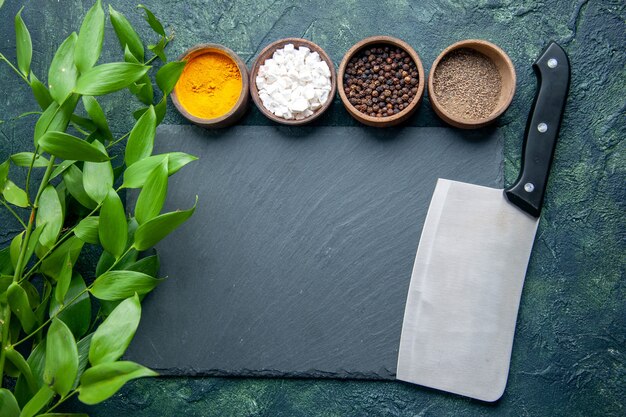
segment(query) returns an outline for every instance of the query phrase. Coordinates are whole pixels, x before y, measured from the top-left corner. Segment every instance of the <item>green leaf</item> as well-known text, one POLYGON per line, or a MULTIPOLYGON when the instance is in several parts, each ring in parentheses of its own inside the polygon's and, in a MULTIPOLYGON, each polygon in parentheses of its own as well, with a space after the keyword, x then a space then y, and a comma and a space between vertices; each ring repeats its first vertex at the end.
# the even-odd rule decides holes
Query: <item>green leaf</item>
POLYGON ((144 158, 149 156, 152 152, 156 130, 156 115, 154 111, 154 107, 150 106, 149 110, 139 119, 131 131, 127 144, 125 154, 125 161, 127 166, 130 166, 134 163, 144 158))
POLYGON ((37 226, 34 231, 33 231, 29 240, 28 247, 27 247, 24 259, 24 265, 28 264, 29 261, 39 243, 39 238, 44 229, 44 226, 37 226))
POLYGON ((138 64, 122 62, 103 64, 92 68, 81 75, 78 80, 74 91, 79 94, 93 96, 104 95, 127 87, 138 80, 146 74, 150 67, 138 64))
POLYGON ((126 248, 127 238, 127 223, 123 205, 117 193, 112 189, 110 189, 106 198, 105 198, 100 211, 99 222, 99 238, 102 245, 105 250, 118 258, 122 255, 126 248))
POLYGON ((44 188, 39 200, 39 208, 36 217, 36 224, 39 226, 44 226, 42 233, 39 237, 39 241, 43 246, 50 247, 55 243, 63 225, 63 210, 56 189, 51 185, 49 185, 44 188))
POLYGON ((126 62, 140 64, 142 63, 134 56, 130 50, 127 45, 124 48, 124 61, 126 62))
POLYGON ((117 392, 123 385, 129 381, 137 378, 157 376, 157 373, 138 364, 128 361, 120 361, 116 362, 104 363, 86 370, 81 379, 79 396, 79 400, 85 404, 92 405, 99 403, 109 398, 117 392))
POLYGON ((165 30, 164 29, 161 23, 149 9, 145 6, 141 4, 140 4, 136 7, 141 8, 145 11, 146 15, 146 20, 149 24, 152 29, 158 34, 164 37, 166 36, 165 30))
POLYGON ((98 277, 94 282, 90 291, 97 298, 103 300, 111 300, 109 301, 121 300, 132 296, 136 293, 140 295, 148 293, 162 281, 160 280, 139 272, 131 271, 124 271, 112 270, 98 277))
POLYGON ((123 51, 127 45, 131 52, 139 61, 143 62, 144 58, 144 50, 142 42, 140 38, 124 15, 118 12, 109 4, 109 9, 110 19, 123 51))
POLYGON ((166 64, 158 70, 156 77, 156 81, 158 86, 164 93, 169 95, 174 88, 177 82, 185 67, 186 63, 185 61, 174 61, 166 64))
MULTIPOLYGON (((96 128, 96 126, 94 122, 88 118, 82 117, 75 114, 73 114, 70 119, 70 121, 74 126, 75 127, 83 129, 87 131, 93 132, 96 128)), ((90 142, 87 137, 85 140, 88 142, 90 142)))
POLYGON ((55 298, 59 304, 63 304, 71 282, 73 266, 70 257, 70 253, 68 253, 64 261, 63 266, 57 279, 57 284, 55 290, 55 298))
POLYGON ((35 327, 37 323, 36 317, 31 309, 27 294, 25 290, 20 285, 15 282, 13 282, 7 290, 7 300, 12 312, 17 316, 25 332, 30 333, 35 327))
POLYGON ((147 105, 152 104, 154 97, 152 82, 149 75, 145 74, 141 79, 134 83, 129 86, 129 90, 143 103, 147 105))
MULTIPOLYGON (((156 118, 156 122, 157 126, 162 122, 165 117, 167 108, 167 95, 163 95, 162 99, 154 107, 156 118)), ((137 120, 143 116, 151 107, 145 107, 147 108, 142 108, 134 112, 133 113, 133 117, 137 120)))
MULTIPOLYGON (((100 204, 106 197, 113 184, 114 179, 112 166, 110 161, 106 161, 104 162, 85 162, 83 169, 83 184, 85 191, 90 198, 100 204)), ((96 141, 92 144, 103 153, 106 154, 106 148, 98 141, 96 141)))
POLYGON ((0 274, 4 274, 11 275, 14 273, 14 268, 12 264, 11 257, 10 247, 6 247, 0 250, 0 274))
POLYGON ((11 263, 14 269, 16 268, 18 259, 20 253, 24 235, 25 230, 14 237, 11 242, 10 247, 10 255, 11 263))
POLYGON ((53 101, 52 97, 46 86, 37 79, 33 72, 30 72, 30 86, 34 96, 41 109, 44 110, 48 108, 53 101))
POLYGON ((38 291, 32 283, 28 280, 24 280, 18 285, 22 286, 26 293, 29 303, 30 309, 36 308, 40 303, 41 299, 38 291))
POLYGON ((154 45, 149 45, 148 48, 150 50, 156 55, 157 55, 162 62, 167 62, 167 58, 164 51, 167 44, 167 40, 165 37, 161 37, 158 43, 154 45))
POLYGON ((76 33, 72 33, 59 47, 50 65, 48 75, 48 87, 51 95, 58 104, 63 103, 67 97, 72 92, 77 81, 78 71, 74 63, 74 54, 77 37, 76 33))
POLYGON ((90 333, 82 339, 78 341, 77 346, 79 358, 79 364, 78 368, 77 377, 74 382, 73 389, 77 387, 80 381, 80 378, 86 369, 89 362, 89 354, 91 342, 94 333, 90 333))
POLYGON ((19 207, 28 207, 28 197, 25 191, 9 180, 6 180, 2 194, 6 200, 8 202, 19 207))
POLYGON ((62 132, 66 130, 74 110, 78 101, 79 96, 73 93, 60 107, 58 103, 54 102, 50 104, 39 118, 36 124, 34 135, 35 145, 37 145, 40 138, 48 131, 53 131, 62 132))
POLYGON ((141 259, 126 268, 126 270, 140 272, 152 276, 156 276, 158 273, 160 268, 160 264, 158 255, 152 255, 141 259))
POLYGON ((95 244, 99 244, 99 216, 91 216, 83 219, 79 223, 74 230, 74 234, 81 240, 86 243, 95 244))
POLYGON ((157 118, 157 126, 161 124, 164 119, 166 115, 167 107, 167 95, 163 95, 162 99, 161 100, 155 107, 155 111, 157 118))
POLYGON ((92 200, 87 194, 83 185, 83 172, 75 165, 70 165, 63 173, 64 182, 69 192, 79 203, 85 207, 93 209, 97 206, 97 203, 92 200))
POLYGON ((51 317, 57 315, 57 318, 63 321, 73 333, 76 339, 82 336, 88 331, 91 321, 91 302, 89 294, 86 290, 85 282, 80 274, 75 271, 73 271, 72 278, 68 289, 62 304, 53 297, 50 302, 49 314, 51 317), (59 312, 62 305, 67 305, 63 310, 59 312))
POLYGON ((160 164, 155 167, 148 177, 144 186, 139 194, 135 208, 135 217, 140 225, 141 224, 159 215, 165 201, 167 195, 168 183, 168 160, 166 156, 160 164))
POLYGON ((4 388, 0 388, 0 416, 7 417, 18 417, 20 413, 20 410, 17 402, 11 391, 4 388))
POLYGON ((104 34, 104 27, 105 19, 104 12, 101 5, 101 0, 97 0, 96 2, 87 13, 81 26, 76 45, 75 58, 75 63, 81 73, 85 72, 95 65, 99 57, 101 52, 104 34))
POLYGON ((128 298, 121 302, 101 324, 95 332, 91 342, 89 353, 89 362, 94 366, 102 363, 113 362, 120 358, 123 355, 134 336, 140 320, 141 314, 141 306, 137 293, 132 297, 128 298))
POLYGON ((74 236, 72 236, 65 241, 60 245, 48 256, 43 260, 40 268, 40 272, 56 280, 58 277, 63 267, 66 255, 69 251, 72 264, 76 264, 76 262, 84 243, 79 239, 74 236))
POLYGON ((8 174, 10 166, 9 160, 7 160, 0 164, 0 189, 3 189, 8 176, 8 174))
POLYGON ((28 402, 24 407, 20 413, 19 417, 32 417, 36 415, 43 407, 47 405, 54 396, 54 391, 44 384, 39 390, 28 402))
POLYGON ((17 58, 17 64, 20 71, 26 76, 28 76, 30 71, 30 66, 32 58, 32 43, 30 34, 21 16, 23 6, 15 17, 16 48, 17 58))
POLYGON ((154 169, 158 165, 166 158, 168 159, 168 175, 170 176, 174 174, 187 164, 198 159, 198 158, 192 155, 181 152, 173 152, 171 153, 154 155, 138 161, 127 168, 124 174, 124 181, 122 186, 125 188, 140 188, 144 186, 148 176, 154 169))
MULTIPOLYGON (((11 161, 17 166, 26 167, 30 167, 31 162, 35 154, 31 152, 20 152, 10 156, 11 161)), ((33 167, 38 168, 46 167, 49 163, 48 159, 41 155, 37 155, 33 163, 33 167)))
POLYGON ((34 346, 27 360, 27 362, 37 385, 34 389, 31 389, 23 375, 19 375, 14 392, 20 406, 24 406, 37 392, 43 384, 43 373, 45 357, 45 339, 34 346))
POLYGON ((146 250, 153 246, 181 225, 194 213, 197 202, 197 196, 195 205, 191 208, 187 210, 171 212, 157 216, 139 226, 135 234, 134 248, 140 251, 146 250))
POLYGON ((74 160, 96 162, 102 162, 110 160, 108 155, 100 149, 93 145, 79 138, 62 132, 51 131, 44 134, 39 140, 39 144, 42 149, 47 152, 58 157, 68 160, 74 160))
MULTIPOLYGON (((52 291, 52 284, 48 280, 44 280, 43 286, 43 290, 41 296, 41 301, 36 307, 34 312, 37 319, 38 323, 43 323, 47 312, 52 291)), ((35 291, 38 290, 34 287, 35 291)), ((39 295, 39 293, 36 294, 39 295)))
MULTIPOLYGON (((13 281, 13 275, 8 274, 9 273, 4 273, 4 272, 0 274, 0 295, 1 295, 7 290, 9 286, 13 281)), ((0 264, 1 267, 5 267, 7 265, 5 264, 0 264)), ((4 261, 4 259, 0 259, 0 261, 4 261)), ((10 266, 10 261, 8 263, 10 266)))
POLYGON ((29 365, 22 355, 11 346, 8 346, 5 350, 6 354, 6 358, 18 369, 21 375, 23 375, 29 388, 32 392, 36 392, 38 390, 39 386, 33 374, 29 365))
POLYGON ((111 140, 113 137, 111 132, 104 112, 99 104, 95 98, 91 96, 83 96, 82 98, 84 106, 87 112, 92 120, 100 131, 104 134, 106 139, 111 140))
POLYGON ((77 374, 78 366, 78 354, 76 342, 72 333, 64 322, 54 317, 47 333, 46 354, 46 358, 44 372, 44 382, 50 386, 53 390, 64 397, 71 389, 77 374))
POLYGON ((55 178, 59 175, 61 174, 76 162, 77 161, 71 160, 65 160, 59 164, 54 170, 51 175, 51 180, 55 178))

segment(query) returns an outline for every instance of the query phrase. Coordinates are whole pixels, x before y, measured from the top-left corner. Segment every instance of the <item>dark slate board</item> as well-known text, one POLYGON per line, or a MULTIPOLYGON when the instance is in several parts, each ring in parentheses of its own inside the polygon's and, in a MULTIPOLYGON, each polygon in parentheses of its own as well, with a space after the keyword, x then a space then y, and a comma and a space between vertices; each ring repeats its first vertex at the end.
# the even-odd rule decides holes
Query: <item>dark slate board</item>
POLYGON ((405 301, 417 245, 432 193, 438 176, 489 186, 502 186, 502 141, 496 130, 468 132, 442 128, 404 128, 380 130, 363 127, 326 127, 304 128, 241 126, 219 131, 209 131, 189 126, 163 126, 158 133, 154 153, 181 150, 201 157, 170 178, 168 210, 191 207, 196 194, 200 197, 194 217, 157 247, 161 256, 161 275, 170 277, 144 301, 141 325, 126 357, 169 375, 212 375, 326 377, 390 379, 394 377, 405 301))

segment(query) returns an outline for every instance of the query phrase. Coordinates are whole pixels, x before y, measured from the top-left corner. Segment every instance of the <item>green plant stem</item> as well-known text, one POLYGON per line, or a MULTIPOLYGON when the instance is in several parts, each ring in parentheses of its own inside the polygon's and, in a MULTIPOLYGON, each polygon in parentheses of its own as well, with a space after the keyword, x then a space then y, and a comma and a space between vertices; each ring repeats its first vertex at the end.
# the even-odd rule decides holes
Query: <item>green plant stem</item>
POLYGON ((0 199, 0 201, 7 209, 19 222, 26 230, 27 226, 24 222, 19 216, 4 200, 5 199, 0 199))
POLYGON ((27 260, 25 259, 26 249, 28 246, 38 208, 39 200, 43 191, 47 185, 54 167, 55 156, 51 156, 45 173, 41 182, 32 207, 27 227, 25 236, 23 240, 16 266, 13 281, 17 282, 21 279, 24 266, 27 260))
POLYGON ((26 77, 1 53, 0 54, 0 60, 2 60, 6 62, 13 70, 16 74, 22 78, 26 83, 30 85, 30 83, 26 77))
POLYGON ((131 132, 130 131, 118 139, 109 143, 106 147, 108 149, 120 142, 130 135, 131 132))
POLYGON ((79 126, 75 123, 71 122, 73 128, 75 129, 82 134, 89 137, 90 133, 86 131, 79 126))
POLYGON ((0 321, 0 324, 2 324, 2 332, 1 330, 2 337, 2 344, 0 354, 0 388, 2 388, 2 384, 4 377, 4 373, 3 371, 6 358, 6 342, 9 335, 9 331, 11 314, 10 306, 7 304, 3 306, 3 310, 2 317, 0 321))
MULTIPOLYGON (((172 33, 170 36, 165 38, 166 40, 165 45, 164 43, 164 48, 174 39, 174 35, 172 33)), ((146 61, 144 65, 148 65, 158 58, 158 55, 155 55, 147 61, 146 61)))
POLYGON ((38 154, 39 149, 39 145, 37 144, 28 170, 26 179, 25 190, 29 204, 31 203, 30 199, 30 195, 29 191, 30 187, 30 180, 33 167, 38 154))
POLYGON ((65 396, 60 398, 54 405, 47 410, 45 414, 51 413, 51 412, 64 402, 79 392, 77 388, 69 393, 65 396))
MULTIPOLYGON (((51 156, 45 173, 34 201, 23 241, 20 250, 13 278, 13 282, 19 282, 23 271, 24 265, 26 261, 25 256, 29 243, 38 207, 39 199, 49 180, 54 166, 55 157, 51 156)), ((8 302, 5 308, 4 321, 2 329, 2 338, 0 356, 0 388, 2 385, 2 378, 4 374, 4 366, 6 358, 6 347, 9 341, 8 339, 11 316, 11 311, 8 302)))

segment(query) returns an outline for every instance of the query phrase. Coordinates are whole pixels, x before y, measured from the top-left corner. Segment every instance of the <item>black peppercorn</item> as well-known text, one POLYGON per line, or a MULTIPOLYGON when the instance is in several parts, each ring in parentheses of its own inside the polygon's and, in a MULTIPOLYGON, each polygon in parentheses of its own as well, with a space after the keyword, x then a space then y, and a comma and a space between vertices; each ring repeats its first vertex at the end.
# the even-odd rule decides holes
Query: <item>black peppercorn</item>
POLYGON ((356 53, 349 61, 346 67, 344 75, 344 91, 348 97, 348 101, 360 112, 375 117, 387 117, 397 114, 408 107, 415 97, 419 81, 418 77, 417 66, 407 52, 394 46, 384 45, 377 45, 356 53))

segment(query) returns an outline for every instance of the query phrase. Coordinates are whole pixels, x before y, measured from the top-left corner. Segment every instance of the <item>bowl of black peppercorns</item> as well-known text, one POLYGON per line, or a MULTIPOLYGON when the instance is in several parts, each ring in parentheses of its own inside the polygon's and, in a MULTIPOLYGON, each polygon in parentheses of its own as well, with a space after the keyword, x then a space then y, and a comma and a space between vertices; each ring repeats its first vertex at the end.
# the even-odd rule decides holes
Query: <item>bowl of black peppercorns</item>
POLYGON ((407 119, 417 110, 423 97, 425 82, 424 71, 420 58, 413 48, 402 40, 387 36, 375 36, 364 39, 356 44, 345 54, 338 71, 338 88, 341 100, 350 114, 356 119, 369 126, 386 127, 397 125, 407 119))

